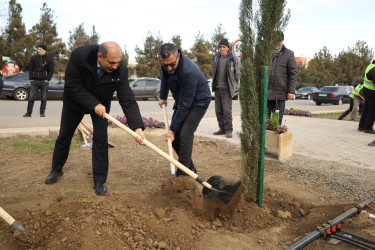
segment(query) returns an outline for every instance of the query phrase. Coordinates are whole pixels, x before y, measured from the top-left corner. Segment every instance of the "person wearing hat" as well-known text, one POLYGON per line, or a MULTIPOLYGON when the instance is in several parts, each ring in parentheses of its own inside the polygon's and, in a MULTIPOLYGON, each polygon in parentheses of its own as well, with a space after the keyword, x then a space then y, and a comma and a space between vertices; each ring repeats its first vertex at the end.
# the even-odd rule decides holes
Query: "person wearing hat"
POLYGON ((220 129, 212 134, 217 135, 226 135, 227 138, 231 138, 233 129, 232 118, 232 100, 237 93, 237 87, 240 80, 241 72, 241 64, 239 59, 230 51, 230 47, 227 39, 222 39, 219 43, 219 51, 213 55, 212 62, 213 71, 212 92, 215 92, 215 110, 219 128, 220 129))
POLYGON ((294 98, 295 91, 297 84, 297 64, 295 59, 294 52, 286 48, 284 44, 284 34, 280 31, 276 31, 275 34, 276 38, 281 42, 278 42, 273 52, 272 67, 269 75, 268 94, 268 100, 267 104, 268 112, 268 116, 269 118, 274 111, 279 110, 279 125, 283 124, 282 123, 286 100, 290 100, 294 98))
MULTIPOLYGON (((363 88, 364 104, 363 112, 359 123, 358 130, 366 133, 375 134, 375 131, 373 127, 375 119, 375 58, 373 58, 365 70, 363 88)), ((375 146, 375 141, 374 141, 368 145, 371 146, 375 146)))
POLYGON ((47 48, 45 44, 40 44, 37 48, 38 54, 32 56, 30 60, 29 69, 29 77, 31 86, 30 93, 28 101, 27 112, 22 117, 31 117, 35 100, 40 90, 41 94, 40 117, 45 117, 45 113, 47 101, 48 90, 49 82, 51 79, 54 72, 54 63, 52 57, 47 55, 47 48))

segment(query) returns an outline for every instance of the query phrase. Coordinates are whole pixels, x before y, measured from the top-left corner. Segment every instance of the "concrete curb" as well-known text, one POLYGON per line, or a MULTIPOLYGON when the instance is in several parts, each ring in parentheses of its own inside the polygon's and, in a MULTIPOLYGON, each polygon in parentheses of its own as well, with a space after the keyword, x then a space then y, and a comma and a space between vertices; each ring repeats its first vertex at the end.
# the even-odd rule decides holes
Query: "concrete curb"
POLYGON ((57 134, 59 131, 60 127, 34 127, 32 128, 20 128, 4 129, 0 129, 0 138, 8 138, 18 136, 28 136, 32 137, 43 136, 48 136, 52 134, 57 134))

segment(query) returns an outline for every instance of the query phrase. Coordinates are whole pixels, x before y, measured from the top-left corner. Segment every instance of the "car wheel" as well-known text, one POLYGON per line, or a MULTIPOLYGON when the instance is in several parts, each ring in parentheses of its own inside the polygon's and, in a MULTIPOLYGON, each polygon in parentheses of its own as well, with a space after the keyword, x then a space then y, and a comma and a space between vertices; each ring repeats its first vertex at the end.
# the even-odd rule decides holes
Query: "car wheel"
POLYGON ((322 103, 318 102, 316 102, 316 105, 320 106, 322 103))
POLYGON ((19 101, 23 101, 28 99, 29 95, 28 91, 26 89, 20 88, 18 89, 16 89, 13 94, 14 99, 19 101))
POLYGON ((159 101, 160 93, 160 91, 157 91, 154 98, 155 98, 156 101, 159 101))

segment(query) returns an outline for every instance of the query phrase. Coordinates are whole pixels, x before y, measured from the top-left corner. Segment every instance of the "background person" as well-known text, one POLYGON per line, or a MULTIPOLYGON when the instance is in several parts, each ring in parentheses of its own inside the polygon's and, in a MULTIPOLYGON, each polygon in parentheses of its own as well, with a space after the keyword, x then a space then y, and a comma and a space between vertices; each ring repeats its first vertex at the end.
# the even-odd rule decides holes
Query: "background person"
POLYGON ((212 59, 213 75, 212 91, 215 92, 215 110, 218 123, 219 127, 219 131, 212 133, 215 135, 219 135, 226 134, 226 138, 231 138, 233 129, 232 118, 232 99, 236 94, 237 90, 237 86, 240 80, 241 72, 241 64, 239 59, 231 52, 229 48, 229 44, 227 39, 224 39, 219 42, 219 52, 215 53, 212 59))
POLYGON ((363 94, 365 99, 364 104, 363 112, 360 120, 358 130, 367 133, 375 134, 375 129, 374 131, 373 126, 375 118, 375 84, 374 86, 375 80, 375 57, 367 67, 365 71, 364 78, 363 89, 363 94))
POLYGON ((53 59, 47 55, 47 49, 46 45, 42 44, 38 46, 37 50, 38 54, 37 55, 33 55, 30 60, 29 71, 29 77, 31 86, 29 99, 28 100, 27 112, 25 113, 23 117, 31 117, 35 100, 40 90, 41 94, 40 117, 45 117, 45 113, 47 102, 48 91, 49 81, 51 80, 54 70, 54 66, 53 59))
POLYGON ((117 95, 119 102, 128 121, 129 127, 137 133, 142 138, 135 138, 140 145, 145 137, 143 132, 144 126, 140 113, 138 105, 128 83, 128 70, 125 64, 121 59, 121 48, 116 42, 106 42, 100 45, 87 45, 76 48, 72 53, 65 72, 65 82, 61 120, 60 131, 55 145, 52 162, 52 170, 45 181, 47 185, 56 182, 63 173, 62 169, 68 157, 71 142, 74 132, 85 114, 90 114, 94 128, 92 154, 93 175, 94 187, 96 195, 104 195, 107 191, 105 184, 108 173, 108 141, 107 134, 108 122, 105 118, 105 113, 109 113, 112 99, 114 91, 117 91, 117 95))
MULTIPOLYGON (((192 160, 192 153, 194 134, 210 103, 212 97, 207 80, 202 72, 196 64, 184 55, 174 44, 166 43, 160 47, 158 52, 162 70, 162 75, 160 91, 160 98, 158 103, 161 108, 163 104, 167 105, 167 100, 169 89, 175 101, 173 108, 174 110, 171 123, 170 128, 166 135, 166 139, 170 138, 174 149, 178 156, 178 161, 185 166, 196 173, 196 169, 192 160)), ((178 169, 176 173, 176 177, 187 174, 178 169)))
POLYGON ((275 47, 272 62, 272 67, 270 72, 268 90, 268 100, 267 104, 268 112, 268 117, 270 117, 272 112, 278 109, 279 111, 279 125, 281 125, 285 107, 285 101, 288 100, 293 99, 295 92, 297 84, 297 66, 294 54, 294 52, 286 48, 284 44, 284 36, 283 32, 279 31, 274 34, 277 35, 281 38, 281 42, 275 47))

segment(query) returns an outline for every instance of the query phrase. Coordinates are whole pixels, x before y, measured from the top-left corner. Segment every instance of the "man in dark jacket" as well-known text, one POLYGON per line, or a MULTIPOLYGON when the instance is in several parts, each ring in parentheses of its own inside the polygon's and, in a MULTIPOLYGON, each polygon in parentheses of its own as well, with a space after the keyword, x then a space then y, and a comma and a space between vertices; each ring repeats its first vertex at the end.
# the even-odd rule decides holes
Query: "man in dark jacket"
POLYGON ((272 61, 272 68, 270 73, 268 89, 268 117, 270 117, 271 113, 279 109, 279 125, 281 125, 285 107, 285 101, 288 100, 293 99, 295 91, 297 84, 297 66, 294 54, 294 52, 286 48, 283 44, 284 40, 284 36, 283 32, 275 32, 280 37, 281 41, 277 46, 274 51, 274 55, 272 61))
POLYGON ((27 113, 22 117, 31 117, 35 100, 39 91, 41 91, 40 117, 45 117, 45 111, 47 102, 48 88, 50 79, 51 80, 54 70, 54 66, 53 59, 47 55, 47 49, 46 45, 42 44, 37 47, 38 54, 31 57, 29 68, 29 77, 31 86, 30 95, 28 100, 27 113))
POLYGON ((108 122, 105 118, 105 114, 110 112, 111 101, 114 91, 117 91, 117 95, 119 102, 128 121, 129 127, 135 131, 140 137, 135 140, 142 145, 142 141, 145 137, 143 133, 144 126, 140 113, 138 105, 135 100, 133 93, 128 84, 128 70, 121 58, 121 48, 116 42, 106 42, 100 45, 87 45, 76 48, 72 53, 65 72, 65 82, 60 130, 55 146, 52 163, 52 170, 45 181, 48 184, 56 182, 63 173, 62 169, 67 159, 72 138, 75 131, 85 114, 90 114, 94 129, 92 154, 93 174, 94 188, 97 195, 103 195, 108 191, 104 184, 106 182, 108 171, 108 143, 107 132, 108 122))
MULTIPOLYGON (((178 156, 178 161, 191 170, 196 172, 196 169, 191 158, 193 144, 194 134, 210 103, 211 99, 211 94, 207 80, 202 72, 196 64, 184 55, 174 44, 166 43, 160 47, 158 52, 162 70, 162 77, 160 91, 160 99, 158 104, 162 107, 162 105, 167 105, 167 100, 169 89, 175 101, 173 108, 174 111, 170 128, 166 135, 166 140, 171 139, 172 145, 178 156)), ((185 175, 185 173, 178 169, 175 176, 185 175)))
POLYGON ((225 134, 227 138, 231 138, 233 129, 232 118, 232 99, 237 94, 237 86, 239 82, 241 74, 241 65, 240 61, 236 56, 232 54, 229 47, 229 43, 227 39, 222 39, 219 43, 219 52, 215 53, 212 59, 213 75, 212 87, 212 91, 215 92, 215 110, 218 123, 220 129, 212 134, 216 135, 220 135, 225 134))

